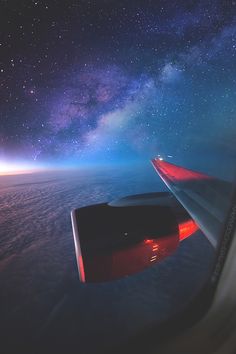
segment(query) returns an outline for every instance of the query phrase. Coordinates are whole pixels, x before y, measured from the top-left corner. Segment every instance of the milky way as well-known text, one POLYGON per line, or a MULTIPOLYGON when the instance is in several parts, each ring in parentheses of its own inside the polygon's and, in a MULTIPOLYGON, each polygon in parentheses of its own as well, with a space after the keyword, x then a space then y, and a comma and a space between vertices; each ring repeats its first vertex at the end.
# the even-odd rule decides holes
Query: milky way
POLYGON ((205 150, 236 155, 233 146, 236 136, 235 112, 236 105, 236 1, 173 1, 95 1, 67 2, 54 1, 23 1, 19 3, 1 0, 1 47, 2 53, 0 58, 1 82, 0 160, 22 160, 38 164, 47 163, 66 165, 95 162, 106 163, 146 160, 161 152, 170 156, 183 155, 187 150, 197 156, 205 150))

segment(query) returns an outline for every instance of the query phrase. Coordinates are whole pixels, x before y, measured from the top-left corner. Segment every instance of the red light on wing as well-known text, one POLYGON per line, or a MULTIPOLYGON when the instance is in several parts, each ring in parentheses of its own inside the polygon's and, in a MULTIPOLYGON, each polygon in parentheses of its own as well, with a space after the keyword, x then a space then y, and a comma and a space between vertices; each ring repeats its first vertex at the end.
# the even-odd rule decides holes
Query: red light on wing
POLYGON ((187 238, 197 231, 199 228, 196 223, 192 220, 189 220, 185 222, 179 224, 179 240, 181 241, 187 238))
POLYGON ((164 178, 173 182, 178 181, 198 180, 202 180, 211 179, 211 177, 201 173, 186 169, 159 159, 155 159, 153 160, 152 161, 153 165, 157 172, 164 176, 164 178))

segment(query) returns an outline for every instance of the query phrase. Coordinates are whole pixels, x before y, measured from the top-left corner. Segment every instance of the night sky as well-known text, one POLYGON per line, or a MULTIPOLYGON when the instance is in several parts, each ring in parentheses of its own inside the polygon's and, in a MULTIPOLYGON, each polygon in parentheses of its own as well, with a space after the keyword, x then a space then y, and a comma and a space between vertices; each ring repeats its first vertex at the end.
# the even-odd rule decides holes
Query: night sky
POLYGON ((233 144, 236 136, 235 118, 236 106, 236 1, 151 0, 119 1, 115 0, 79 1, 39 0, 33 1, 1 0, 0 5, 0 86, 0 161, 26 163, 34 165, 48 165, 75 166, 87 163, 115 163, 125 161, 140 161, 152 158, 159 153, 174 156, 189 151, 196 155, 213 149, 216 153, 225 149, 230 154, 234 154, 233 144))

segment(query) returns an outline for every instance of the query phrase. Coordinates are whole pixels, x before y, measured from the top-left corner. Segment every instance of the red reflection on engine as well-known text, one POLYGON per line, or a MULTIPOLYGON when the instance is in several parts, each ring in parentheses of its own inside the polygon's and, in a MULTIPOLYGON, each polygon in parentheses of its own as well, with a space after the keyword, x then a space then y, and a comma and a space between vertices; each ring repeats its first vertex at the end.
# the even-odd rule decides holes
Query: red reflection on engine
POLYGON ((85 274, 83 260, 82 255, 79 255, 78 260, 79 267, 80 277, 81 282, 85 282, 85 274))
POLYGON ((186 169, 159 159, 153 159, 152 161, 153 165, 157 171, 158 173, 163 174, 165 178, 173 182, 177 181, 198 180, 202 180, 211 179, 212 177, 206 175, 201 173, 186 169))
POLYGON ((153 243, 153 240, 151 239, 146 239, 142 242, 144 242, 144 244, 147 244, 145 245, 153 243))
POLYGON ((179 240, 181 241, 187 238, 197 231, 199 228, 196 223, 192 220, 189 220, 185 222, 179 224, 179 240))
POLYGON ((124 277, 125 276, 137 273, 152 265, 161 261, 175 252, 179 243, 178 235, 173 234, 173 235, 163 237, 156 239, 146 239, 138 243, 123 249, 111 250, 112 251, 93 255, 85 254, 84 259, 84 268, 86 276, 86 282, 98 282, 112 280, 124 277))

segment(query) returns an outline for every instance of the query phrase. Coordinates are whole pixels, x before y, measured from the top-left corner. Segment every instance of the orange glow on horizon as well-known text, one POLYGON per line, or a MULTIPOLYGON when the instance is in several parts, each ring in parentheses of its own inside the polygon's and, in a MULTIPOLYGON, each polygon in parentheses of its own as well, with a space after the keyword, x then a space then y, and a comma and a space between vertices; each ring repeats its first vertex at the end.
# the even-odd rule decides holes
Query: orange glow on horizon
POLYGON ((36 172, 42 169, 40 168, 36 168, 36 167, 29 164, 27 164, 21 163, 23 164, 11 162, 13 163, 11 163, 3 161, 0 161, 0 176, 15 175, 22 174, 26 174, 36 172))

